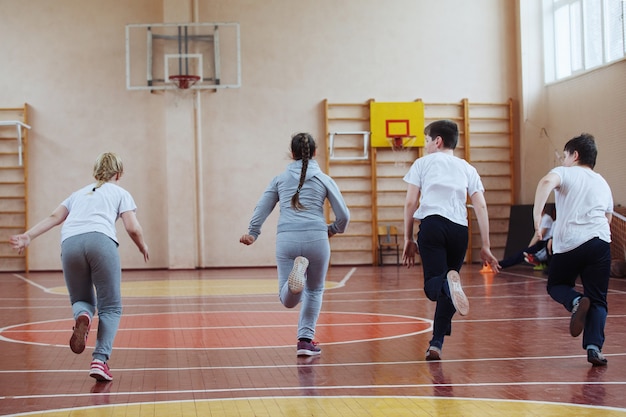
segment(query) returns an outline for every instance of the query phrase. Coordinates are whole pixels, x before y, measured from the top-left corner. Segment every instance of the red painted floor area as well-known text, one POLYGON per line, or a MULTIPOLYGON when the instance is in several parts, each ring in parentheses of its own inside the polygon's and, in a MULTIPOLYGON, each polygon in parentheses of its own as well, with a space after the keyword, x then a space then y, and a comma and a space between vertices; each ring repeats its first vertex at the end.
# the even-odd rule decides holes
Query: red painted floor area
MULTIPOLYGON (((251 311, 244 312, 201 312, 141 314, 123 316, 115 343, 115 349, 213 349, 246 348, 250 347, 245 342, 252 338, 258 348, 266 347, 293 346, 298 316, 298 311, 275 312, 251 311)), ((430 329, 430 322, 421 318, 392 315, 361 313, 329 312, 320 314, 316 335, 326 344, 371 341, 413 335, 430 329)), ((7 341, 63 347, 67 345, 74 321, 63 319, 10 326, 0 331, 0 335, 7 341)), ((95 318, 87 343, 87 348, 93 348, 96 337, 98 320, 95 318)))

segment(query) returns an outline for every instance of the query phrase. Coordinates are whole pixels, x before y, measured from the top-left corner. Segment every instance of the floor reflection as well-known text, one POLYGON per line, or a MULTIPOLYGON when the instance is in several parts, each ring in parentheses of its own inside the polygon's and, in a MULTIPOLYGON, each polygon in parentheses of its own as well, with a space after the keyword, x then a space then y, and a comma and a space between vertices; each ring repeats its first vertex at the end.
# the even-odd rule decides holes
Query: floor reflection
POLYGON ((428 368, 431 375, 431 379, 434 385, 433 388, 433 393, 435 396, 446 397, 454 397, 453 388, 449 380, 444 373, 443 369, 443 365, 441 361, 432 361, 428 363, 428 368))
POLYGON ((314 369, 315 365, 319 363, 320 357, 318 356, 303 356, 297 358, 297 367, 298 373, 299 383, 302 388, 302 394, 308 396, 314 396, 318 394, 315 385, 315 371, 314 369))

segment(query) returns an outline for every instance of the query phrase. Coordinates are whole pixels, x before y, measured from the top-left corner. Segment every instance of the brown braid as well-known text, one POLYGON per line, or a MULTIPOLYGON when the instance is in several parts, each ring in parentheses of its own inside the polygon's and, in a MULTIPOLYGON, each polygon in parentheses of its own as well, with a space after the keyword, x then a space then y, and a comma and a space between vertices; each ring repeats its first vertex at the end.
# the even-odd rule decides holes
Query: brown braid
MULTIPOLYGON (((301 159, 302 161, 302 168, 298 187, 295 194, 292 196, 291 205, 295 210, 302 210, 307 209, 300 203, 299 194, 305 180, 308 165, 311 155, 311 144, 312 138, 309 134, 303 133, 299 133, 292 138, 292 152, 296 160, 301 159)), ((313 147, 315 146, 313 141, 313 147)))

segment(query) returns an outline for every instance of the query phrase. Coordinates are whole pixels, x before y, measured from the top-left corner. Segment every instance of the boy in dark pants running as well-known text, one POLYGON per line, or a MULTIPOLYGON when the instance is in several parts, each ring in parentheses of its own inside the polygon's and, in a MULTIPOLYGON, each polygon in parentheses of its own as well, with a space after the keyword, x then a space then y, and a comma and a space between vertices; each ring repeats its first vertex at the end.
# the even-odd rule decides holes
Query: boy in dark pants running
POLYGON ((542 239, 540 227, 541 211, 550 193, 554 190, 556 209, 559 214, 559 219, 555 224, 553 232, 553 253, 548 276, 547 290, 550 296, 572 313, 570 323, 570 333, 574 338, 583 332, 582 347, 587 350, 587 360, 594 366, 607 366, 607 361, 601 352, 604 341, 604 331, 607 314, 607 296, 611 262, 610 247, 610 225, 613 209, 613 201, 610 187, 601 175, 593 171, 596 162, 597 150, 594 137, 588 134, 583 134, 568 141, 564 148, 564 159, 561 167, 556 167, 540 180, 536 191, 533 214, 537 238, 542 239), (574 288, 578 275, 581 279, 583 288, 582 294, 574 288))
POLYGON ((409 267, 414 265, 416 253, 420 253, 424 274, 424 291, 429 299, 436 302, 432 339, 426 352, 426 360, 440 360, 444 336, 450 335, 452 318, 457 310, 462 316, 469 312, 469 302, 462 289, 458 272, 463 264, 468 244, 467 196, 470 196, 476 215, 481 237, 481 259, 489 264, 496 273, 501 268, 490 249, 488 212, 484 196, 484 188, 476 169, 463 159, 454 156, 453 152, 458 142, 458 126, 452 120, 438 120, 425 127, 425 150, 427 155, 416 160, 404 178, 408 185, 404 211, 404 240, 403 263, 409 267), (413 240, 415 219, 420 221, 417 243, 413 240))

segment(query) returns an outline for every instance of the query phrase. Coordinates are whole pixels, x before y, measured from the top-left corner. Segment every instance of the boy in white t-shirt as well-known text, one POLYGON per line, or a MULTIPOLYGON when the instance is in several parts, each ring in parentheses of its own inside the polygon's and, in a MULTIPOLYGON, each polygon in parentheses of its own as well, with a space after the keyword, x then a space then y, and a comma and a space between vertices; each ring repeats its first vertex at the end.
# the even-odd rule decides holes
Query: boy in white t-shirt
POLYGON ((555 190, 555 203, 559 218, 553 229, 553 253, 548 277, 547 290, 551 297, 572 313, 570 323, 570 333, 574 338, 583 332, 582 347, 587 350, 587 360, 594 366, 606 366, 607 362, 601 352, 605 337, 604 330, 607 314, 607 296, 611 265, 610 242, 610 225, 613 209, 613 201, 610 187, 603 177, 594 171, 597 154, 597 148, 593 135, 583 134, 568 141, 564 148, 564 159, 561 167, 554 168, 539 181, 536 192, 533 213, 535 229, 539 240, 543 237, 540 227, 541 210, 551 192, 555 190), (583 294, 576 290, 575 284, 579 275, 583 286, 583 294))
POLYGON ((416 254, 420 253, 424 275, 424 290, 428 298, 437 303, 433 323, 433 335, 426 353, 426 360, 440 360, 444 337, 451 334, 451 321, 456 311, 465 316, 469 310, 469 302, 462 289, 459 274, 468 246, 467 195, 471 198, 480 231, 482 245, 480 254, 483 262, 489 263, 494 271, 499 271, 500 266, 490 250, 488 213, 484 195, 484 187, 476 169, 463 159, 454 156, 453 152, 458 142, 458 127, 454 121, 441 120, 430 123, 424 130, 426 155, 416 160, 404 178, 408 185, 404 210, 404 240, 403 263, 409 267, 414 265, 416 254), (415 219, 421 222, 416 243, 413 239, 415 219))

